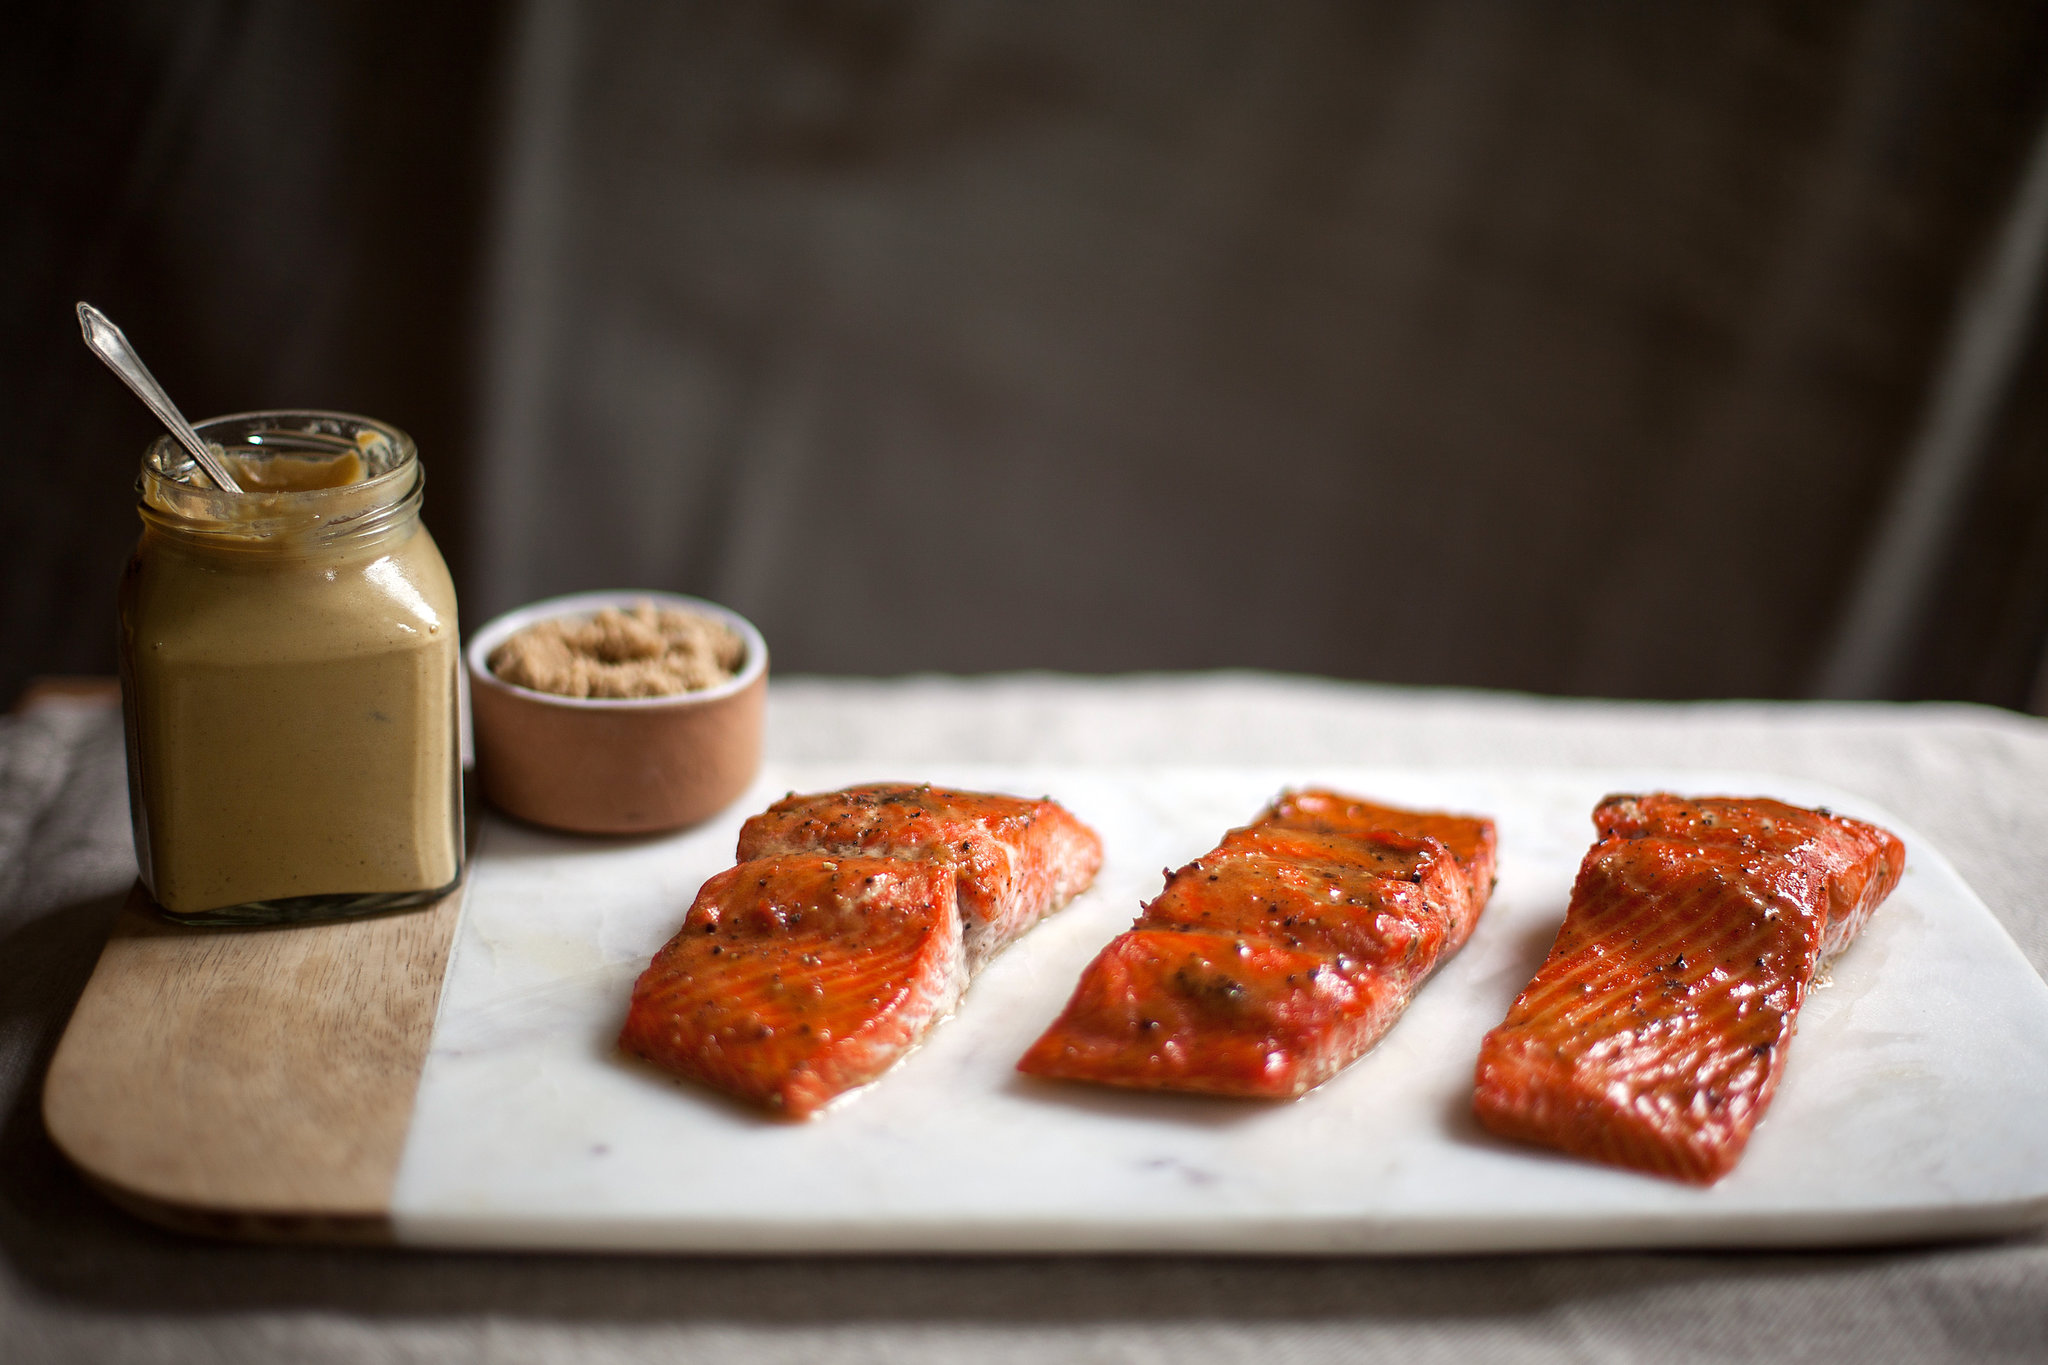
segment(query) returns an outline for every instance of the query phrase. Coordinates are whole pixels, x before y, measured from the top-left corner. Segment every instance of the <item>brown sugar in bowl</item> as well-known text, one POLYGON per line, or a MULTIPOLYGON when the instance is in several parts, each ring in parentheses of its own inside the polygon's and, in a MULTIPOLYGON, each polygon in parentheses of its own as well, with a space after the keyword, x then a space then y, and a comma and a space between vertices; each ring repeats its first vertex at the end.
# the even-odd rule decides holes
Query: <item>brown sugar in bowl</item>
POLYGON ((478 778, 484 799, 509 815, 536 824, 579 833, 614 835, 653 833, 700 823, 731 803, 746 789, 760 768, 768 663, 766 643, 754 625, 728 609, 695 598, 659 592, 595 592, 543 600, 496 618, 476 633, 466 649, 478 778), (494 675, 488 659, 513 633, 548 619, 589 616, 608 606, 625 610, 640 602, 707 615, 732 627, 746 643, 738 675, 712 688, 668 696, 637 698, 580 698, 535 691, 494 675))

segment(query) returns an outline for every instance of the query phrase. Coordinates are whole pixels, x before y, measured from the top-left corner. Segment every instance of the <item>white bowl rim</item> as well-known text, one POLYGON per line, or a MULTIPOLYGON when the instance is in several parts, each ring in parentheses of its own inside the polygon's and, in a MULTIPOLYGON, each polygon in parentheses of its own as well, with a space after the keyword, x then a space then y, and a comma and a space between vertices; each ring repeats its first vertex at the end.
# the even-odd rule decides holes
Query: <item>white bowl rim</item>
POLYGON ((768 652, 764 637, 752 623, 735 611, 716 603, 679 593, 650 590, 598 590, 543 599, 515 609, 490 620, 473 634, 464 654, 473 685, 492 687, 518 696, 575 709, 624 710, 708 704, 735 695, 748 687, 767 670, 768 652), (712 688, 661 696, 626 698, 594 698, 572 697, 529 688, 498 677, 487 665, 490 652, 519 630, 543 620, 567 616, 590 615, 605 607, 625 608, 643 601, 697 612, 723 621, 741 634, 746 646, 746 658, 737 676, 712 688))

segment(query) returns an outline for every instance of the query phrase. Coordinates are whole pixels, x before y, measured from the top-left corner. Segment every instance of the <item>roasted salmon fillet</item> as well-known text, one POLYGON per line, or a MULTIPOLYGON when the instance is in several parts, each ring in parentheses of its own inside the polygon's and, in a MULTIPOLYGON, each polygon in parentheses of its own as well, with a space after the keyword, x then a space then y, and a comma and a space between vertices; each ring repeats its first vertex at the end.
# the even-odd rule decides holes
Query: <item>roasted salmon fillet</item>
POLYGON ((1399 810, 1322 791, 1286 794, 1252 825, 1229 832, 1214 851, 1167 875, 1166 888, 1089 964, 1064 1012, 1023 1056, 1018 1069, 1041 1077, 1252 1098, 1288 1099, 1319 1085, 1368 1050, 1391 1027, 1428 974, 1465 940, 1491 889, 1494 834, 1489 820, 1399 810), (1486 880, 1476 887, 1465 864, 1434 830, 1455 833, 1486 880))
POLYGON ((1874 825, 1765 798, 1688 798, 1661 794, 1609 796, 1593 812, 1598 839, 1581 864, 1563 925, 1537 974, 1482 1045, 1477 1065, 1475 1110, 1482 1124, 1501 1135, 1689 1182, 1712 1184, 1735 1166, 1778 1085, 1801 1004, 1819 969, 1851 940, 1904 874, 1905 850, 1899 838, 1874 825))
POLYGON ((680 931, 656 955, 635 986, 621 1046, 670 1072, 797 1117, 807 1116, 835 1095, 879 1076, 956 1005, 967 978, 951 867, 883 858, 832 858, 811 854, 750 860, 712 878, 700 889, 680 931))
POLYGON ((792 794, 746 822, 739 837, 737 856, 743 860, 784 853, 814 852, 924 860, 955 870, 969 971, 974 972, 1043 917, 1089 886, 1101 864, 1101 844, 1094 832, 1053 801, 947 789, 924 784, 872 784, 816 795, 792 794))
POLYGON ((676 936, 658 952, 635 986, 620 1046, 678 1076, 708 1085, 793 1118, 806 1118, 834 1097, 880 1076, 956 1006, 969 977, 991 955, 1089 885, 1101 862, 1100 842, 1093 832, 1053 802, 897 784, 787 799, 746 823, 740 839, 740 864, 704 883, 676 936))

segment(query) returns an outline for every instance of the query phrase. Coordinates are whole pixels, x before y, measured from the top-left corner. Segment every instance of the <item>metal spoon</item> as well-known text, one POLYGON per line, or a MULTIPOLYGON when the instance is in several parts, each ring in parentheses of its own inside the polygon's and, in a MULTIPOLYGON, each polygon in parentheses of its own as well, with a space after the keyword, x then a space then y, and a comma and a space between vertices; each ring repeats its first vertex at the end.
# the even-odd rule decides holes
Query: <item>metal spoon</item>
POLYGON ((86 344, 149 408, 191 454, 218 488, 237 495, 244 491, 211 448, 196 433, 140 359, 119 328, 99 310, 81 300, 76 306, 86 344))

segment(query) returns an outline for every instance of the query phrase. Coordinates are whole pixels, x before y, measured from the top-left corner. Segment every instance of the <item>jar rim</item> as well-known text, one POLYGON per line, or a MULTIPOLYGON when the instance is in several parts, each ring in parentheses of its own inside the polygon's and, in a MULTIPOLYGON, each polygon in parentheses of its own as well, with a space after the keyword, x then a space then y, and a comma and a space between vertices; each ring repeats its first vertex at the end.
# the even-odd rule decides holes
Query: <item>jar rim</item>
MULTIPOLYGON (((330 441, 340 448, 362 451, 364 434, 374 437, 374 443, 391 452, 379 474, 347 487, 358 488, 389 478, 419 459, 416 444, 406 432, 391 424, 357 414, 317 409, 250 410, 207 418, 192 425, 201 439, 233 449, 281 446, 293 439, 315 448, 330 441)), ((196 492, 220 495, 220 490, 190 484, 170 474, 179 465, 197 468, 180 443, 167 433, 157 436, 145 450, 145 469, 196 492)), ((344 491, 332 488, 277 492, 272 496, 319 501, 323 495, 344 491)))
POLYGON ((397 426, 357 414, 315 409, 275 409, 241 412, 208 418, 193 425, 202 439, 233 452, 272 450, 281 453, 359 453, 370 459, 375 472, 357 482, 332 487, 297 490, 249 490, 236 495, 188 478, 198 467, 184 447, 167 434, 156 437, 145 450, 136 489, 145 522, 210 539, 223 533, 237 540, 265 540, 284 532, 355 527, 366 531, 409 503, 416 508, 425 473, 412 438, 397 426))

